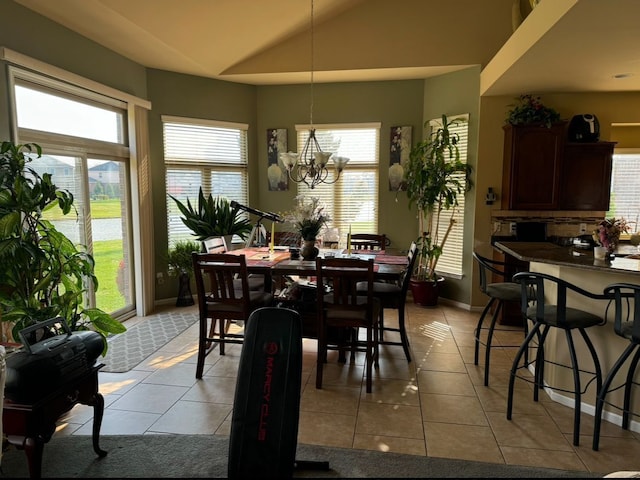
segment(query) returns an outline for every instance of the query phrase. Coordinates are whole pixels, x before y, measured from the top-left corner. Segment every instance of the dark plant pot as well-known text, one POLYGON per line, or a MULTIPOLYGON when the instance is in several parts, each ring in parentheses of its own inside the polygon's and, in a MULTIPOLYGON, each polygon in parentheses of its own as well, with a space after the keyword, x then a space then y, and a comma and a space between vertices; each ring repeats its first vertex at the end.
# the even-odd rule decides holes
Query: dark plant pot
POLYGON ((179 291, 176 303, 176 306, 181 307, 194 305, 194 301, 190 287, 190 274, 182 272, 179 277, 179 291))
POLYGON ((410 282, 410 286, 414 303, 423 306, 436 306, 438 302, 440 284, 444 281, 444 277, 439 277, 436 282, 430 281, 411 279, 410 282))
POLYGON ((315 260, 319 253, 319 249, 315 245, 315 240, 303 240, 303 245, 300 251, 300 254, 304 260, 315 260))

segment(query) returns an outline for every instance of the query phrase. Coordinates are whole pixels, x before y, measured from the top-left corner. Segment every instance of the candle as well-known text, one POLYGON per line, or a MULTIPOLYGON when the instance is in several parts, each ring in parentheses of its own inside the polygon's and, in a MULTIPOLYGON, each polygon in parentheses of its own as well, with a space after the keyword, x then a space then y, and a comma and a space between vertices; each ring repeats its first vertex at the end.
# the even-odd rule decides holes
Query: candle
POLYGON ((349 231, 347 241, 347 245, 348 255, 351 255, 351 223, 349 226, 349 231))
POLYGON ((274 253, 275 239, 275 222, 272 222, 271 236, 270 247, 270 253, 274 253))

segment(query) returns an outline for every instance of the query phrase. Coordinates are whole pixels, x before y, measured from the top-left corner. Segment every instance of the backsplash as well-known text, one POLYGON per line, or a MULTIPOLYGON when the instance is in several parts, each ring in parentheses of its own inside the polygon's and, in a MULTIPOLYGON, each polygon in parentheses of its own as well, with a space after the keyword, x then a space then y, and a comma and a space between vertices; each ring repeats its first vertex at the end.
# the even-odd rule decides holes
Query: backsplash
POLYGON ((547 237, 553 236, 564 237, 571 237, 583 234, 590 234, 595 230, 596 226, 605 216, 607 212, 591 211, 582 211, 578 212, 564 211, 518 211, 496 210, 492 213, 492 236, 516 236, 512 229, 512 224, 516 224, 520 222, 540 222, 546 224, 546 233, 547 237), (581 227, 584 227, 584 231, 581 231, 581 227))

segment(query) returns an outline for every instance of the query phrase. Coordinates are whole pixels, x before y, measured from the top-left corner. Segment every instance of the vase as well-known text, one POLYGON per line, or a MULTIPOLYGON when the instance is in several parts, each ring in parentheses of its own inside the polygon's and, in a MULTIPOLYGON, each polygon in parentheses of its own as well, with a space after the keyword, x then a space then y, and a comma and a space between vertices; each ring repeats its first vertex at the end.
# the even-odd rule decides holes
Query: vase
POLYGON ((302 247, 300 251, 300 255, 302 256, 303 260, 315 260, 319 253, 319 249, 315 245, 316 239, 312 240, 303 240, 302 247))

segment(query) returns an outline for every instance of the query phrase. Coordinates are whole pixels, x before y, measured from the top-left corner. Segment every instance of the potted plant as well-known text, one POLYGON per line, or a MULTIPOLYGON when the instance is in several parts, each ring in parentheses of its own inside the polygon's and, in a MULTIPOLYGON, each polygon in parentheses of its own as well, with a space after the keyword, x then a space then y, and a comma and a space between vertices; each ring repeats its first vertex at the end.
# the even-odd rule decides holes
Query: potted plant
POLYGON ((202 241, 211 236, 224 236, 227 244, 231 245, 232 235, 237 235, 244 240, 252 229, 251 223, 241 216, 239 207, 231 207, 231 202, 223 197, 214 197, 210 194, 206 199, 200 187, 198 199, 197 208, 193 207, 191 201, 187 198, 186 205, 173 196, 169 195, 175 202, 183 216, 182 221, 193 233, 197 240, 202 241))
POLYGON ((441 125, 431 131, 428 137, 414 146, 411 151, 405 174, 406 190, 410 209, 414 204, 418 209, 419 230, 421 234, 417 241, 418 247, 416 265, 411 281, 412 294, 415 302, 422 305, 436 305, 438 296, 438 285, 442 278, 437 275, 436 266, 450 232, 454 225, 455 209, 458 205, 457 196, 471 189, 471 167, 460 159, 457 133, 449 131, 451 127, 458 124, 461 120, 448 120, 445 114, 441 116, 441 125), (450 215, 448 225, 444 232, 439 229, 441 215, 450 215))
POLYGON ((192 240, 183 240, 177 242, 173 247, 169 249, 167 257, 167 264, 169 268, 169 272, 177 274, 179 279, 179 289, 176 302, 176 306, 189 306, 195 303, 193 299, 190 286, 191 280, 191 275, 193 272, 193 262, 192 253, 200 251, 201 247, 200 243, 192 240))
POLYGON ((317 197, 307 197, 303 195, 298 195, 295 199, 296 204, 293 210, 283 213, 284 219, 292 225, 300 235, 303 241, 303 245, 300 253, 305 260, 315 260, 320 250, 315 245, 320 232, 331 220, 330 216, 325 212, 324 206, 320 204, 320 199, 317 197))
POLYGON ((513 125, 533 125, 538 124, 543 125, 549 128, 555 123, 560 120, 560 114, 552 108, 543 105, 540 97, 529 94, 524 94, 517 97, 518 105, 510 105, 513 107, 508 113, 506 123, 513 125))
MULTIPOLYGON (((0 319, 12 328, 4 340, 18 342, 20 330, 40 322, 56 317, 64 318, 70 330, 95 330, 106 339, 107 335, 126 331, 124 325, 99 308, 84 308, 84 296, 89 285, 98 288, 98 281, 94 273, 94 258, 81 246, 76 245, 55 227, 53 223, 42 217, 45 211, 58 208, 66 215, 74 209, 73 196, 70 192, 59 188, 53 183, 51 174, 39 174, 27 164, 41 155, 41 147, 36 144, 18 145, 5 141, 0 145, 0 263, 4 266, 0 271, 0 319)), ((105 340, 103 354, 107 352, 107 344, 105 340)))

